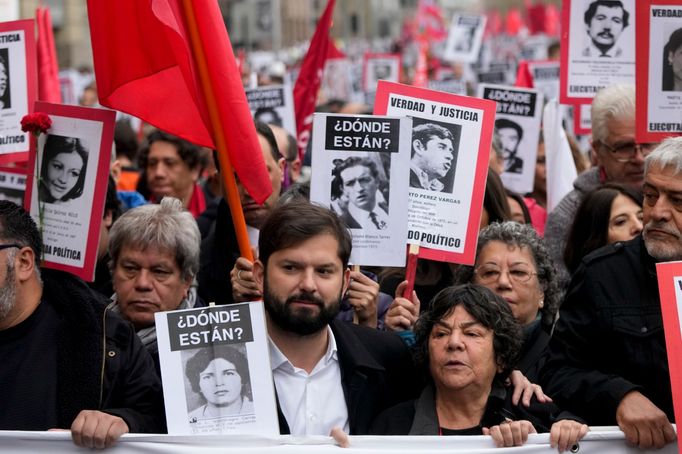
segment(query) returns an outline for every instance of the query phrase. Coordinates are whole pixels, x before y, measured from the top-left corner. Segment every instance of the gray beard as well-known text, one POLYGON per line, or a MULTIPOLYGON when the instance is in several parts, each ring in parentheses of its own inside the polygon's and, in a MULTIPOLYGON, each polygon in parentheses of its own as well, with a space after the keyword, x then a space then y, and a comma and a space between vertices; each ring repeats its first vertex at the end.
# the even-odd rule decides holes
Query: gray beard
POLYGON ((7 316, 14 308, 16 305, 16 285, 14 281, 15 273, 13 263, 13 256, 10 256, 6 265, 6 270, 5 285, 0 288, 0 321, 4 320, 7 316))

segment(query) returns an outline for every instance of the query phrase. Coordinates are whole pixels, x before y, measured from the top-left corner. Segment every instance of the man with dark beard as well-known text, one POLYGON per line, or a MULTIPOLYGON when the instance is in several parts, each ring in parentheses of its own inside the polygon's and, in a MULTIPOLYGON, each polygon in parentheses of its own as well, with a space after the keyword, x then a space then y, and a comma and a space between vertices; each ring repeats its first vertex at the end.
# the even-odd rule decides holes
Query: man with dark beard
POLYGON ((38 268, 42 251, 41 236, 31 216, 19 206, 7 201, 0 201, 0 365, 0 430, 46 430, 56 428, 71 429, 72 438, 77 445, 92 448, 102 448, 113 445, 121 435, 128 432, 144 432, 157 433, 165 429, 161 386, 150 358, 129 324, 107 310, 104 297, 89 289, 83 281, 67 273, 38 268))
POLYGON ((359 435, 366 434, 375 416, 389 406, 413 396, 419 388, 410 352, 398 336, 334 319, 340 308, 340 301, 349 284, 350 272, 347 267, 351 249, 350 234, 338 216, 328 209, 303 201, 293 201, 274 209, 262 227, 259 239, 259 259, 254 263, 253 270, 255 281, 262 286, 270 344, 270 355, 280 412, 281 433, 297 435, 329 435, 332 428, 339 427, 347 433, 359 435))
POLYGON ((665 141, 644 159, 643 207, 644 229, 641 235, 631 241, 612 244, 587 255, 573 277, 550 343, 550 354, 542 373, 541 381, 546 391, 560 407, 583 418, 591 425, 619 425, 629 443, 645 449, 652 447, 660 448, 675 440, 673 405, 656 270, 656 262, 682 260, 682 136, 665 141))

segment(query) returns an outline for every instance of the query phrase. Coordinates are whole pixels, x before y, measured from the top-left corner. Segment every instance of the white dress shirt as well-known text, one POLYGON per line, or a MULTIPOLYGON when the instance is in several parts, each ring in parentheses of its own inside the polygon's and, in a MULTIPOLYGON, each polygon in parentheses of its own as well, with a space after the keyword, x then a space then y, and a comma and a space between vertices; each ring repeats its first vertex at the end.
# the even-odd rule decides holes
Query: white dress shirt
POLYGON ((328 436, 331 430, 335 426, 341 427, 347 434, 349 430, 348 413, 341 380, 341 374, 336 343, 331 328, 327 327, 329 340, 326 353, 315 366, 310 374, 303 370, 292 365, 270 338, 269 347, 272 371, 280 407, 289 427, 291 434, 296 436, 315 435, 321 435, 328 436))

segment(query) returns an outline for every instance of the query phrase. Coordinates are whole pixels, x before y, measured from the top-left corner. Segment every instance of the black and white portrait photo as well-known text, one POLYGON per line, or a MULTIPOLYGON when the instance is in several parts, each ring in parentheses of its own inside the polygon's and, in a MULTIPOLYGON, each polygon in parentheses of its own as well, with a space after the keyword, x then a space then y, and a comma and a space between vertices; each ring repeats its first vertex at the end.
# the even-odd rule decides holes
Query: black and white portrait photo
POLYGON ((671 33, 663 50, 662 87, 662 91, 682 91, 682 28, 678 28, 671 33))
POLYGON ((389 172, 380 159, 375 160, 368 157, 361 157, 354 156, 343 159, 335 160, 332 172, 331 207, 345 222, 350 229, 384 230, 388 228, 389 212, 388 206, 389 198, 388 182, 386 176, 389 172))
POLYGON ((454 174, 458 152, 461 126, 422 119, 414 117, 411 142, 412 146, 410 165, 410 187, 434 191, 451 193, 453 188, 454 174))
POLYGON ((505 163, 504 172, 521 174, 523 170, 523 159, 518 156, 519 145, 523 137, 523 129, 518 123, 504 118, 495 120, 495 130, 499 138, 505 163))
POLYGON ((185 363, 185 376, 188 416, 191 425, 200 421, 241 415, 254 414, 253 400, 251 392, 251 383, 245 345, 232 345, 217 345, 182 351, 183 359, 185 363))
POLYGON ((586 44, 582 52, 582 57, 594 57, 605 58, 622 57, 624 49, 619 43, 619 38, 624 30, 629 26, 630 14, 626 9, 620 0, 595 0, 590 2, 584 13, 584 22, 586 35, 586 44))
POLYGON ((10 74, 9 69, 9 53, 7 48, 1 48, 0 51, 0 109, 7 109, 11 108, 10 74))
POLYGON ((40 170, 40 177, 38 190, 41 202, 57 204, 64 203, 81 197, 84 188, 88 158, 88 151, 82 143, 81 139, 52 134, 48 134, 42 151, 40 170))

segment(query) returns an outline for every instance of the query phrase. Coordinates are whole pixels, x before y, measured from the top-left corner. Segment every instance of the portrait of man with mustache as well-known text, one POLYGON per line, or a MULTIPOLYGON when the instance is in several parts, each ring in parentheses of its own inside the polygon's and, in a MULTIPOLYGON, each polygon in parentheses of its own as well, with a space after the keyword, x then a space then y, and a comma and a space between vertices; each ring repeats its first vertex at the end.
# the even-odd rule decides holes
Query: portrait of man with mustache
POLYGON ((629 14, 620 0, 595 0, 589 4, 589 6, 584 15, 584 22, 586 26, 586 31, 589 38, 589 43, 582 53, 583 57, 596 57, 605 58, 620 57, 624 51, 621 47, 616 45, 617 41, 624 29, 628 26, 629 20, 629 14))

